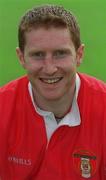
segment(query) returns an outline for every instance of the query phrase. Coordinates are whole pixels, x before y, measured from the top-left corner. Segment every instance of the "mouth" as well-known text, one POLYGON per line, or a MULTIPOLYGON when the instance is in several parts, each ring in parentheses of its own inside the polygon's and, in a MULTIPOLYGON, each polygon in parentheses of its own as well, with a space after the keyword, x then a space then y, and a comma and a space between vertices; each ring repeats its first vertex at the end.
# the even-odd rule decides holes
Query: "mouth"
POLYGON ((59 83, 57 82, 61 81, 62 77, 59 77, 55 78, 49 78, 51 79, 44 78, 40 78, 41 81, 45 83, 50 84, 59 83))

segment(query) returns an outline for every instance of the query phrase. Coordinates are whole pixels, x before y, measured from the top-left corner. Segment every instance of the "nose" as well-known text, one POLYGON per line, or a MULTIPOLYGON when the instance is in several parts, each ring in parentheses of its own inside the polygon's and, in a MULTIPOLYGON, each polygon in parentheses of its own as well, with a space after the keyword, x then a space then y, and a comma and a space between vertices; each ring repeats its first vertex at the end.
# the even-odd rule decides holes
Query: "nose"
POLYGON ((52 75, 56 73, 58 69, 57 65, 56 67, 56 62, 53 61, 55 60, 51 57, 47 57, 45 60, 43 68, 44 73, 48 75, 52 75))

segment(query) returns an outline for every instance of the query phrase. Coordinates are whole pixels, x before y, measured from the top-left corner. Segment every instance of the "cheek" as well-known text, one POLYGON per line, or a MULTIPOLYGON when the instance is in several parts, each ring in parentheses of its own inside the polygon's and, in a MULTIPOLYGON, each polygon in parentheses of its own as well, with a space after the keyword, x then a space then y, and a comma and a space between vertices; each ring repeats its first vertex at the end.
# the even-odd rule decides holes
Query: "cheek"
POLYGON ((74 61, 69 61, 71 62, 66 62, 64 65, 64 70, 69 74, 70 74, 75 71, 76 71, 76 62, 74 61))
POLYGON ((70 56, 70 58, 65 59, 64 64, 64 66, 69 67, 71 67, 76 66, 77 62, 77 60, 75 56, 70 56))
POLYGON ((30 73, 38 73, 39 72, 41 68, 40 64, 34 62, 28 61, 30 62, 26 62, 25 68, 26 66, 26 71, 30 73))
POLYGON ((73 81, 73 80, 76 75, 76 68, 77 70, 76 62, 74 61, 69 62, 71 63, 67 63, 67 66, 65 67, 66 71, 65 69, 66 75, 66 77, 68 81, 69 83, 69 81, 73 81))

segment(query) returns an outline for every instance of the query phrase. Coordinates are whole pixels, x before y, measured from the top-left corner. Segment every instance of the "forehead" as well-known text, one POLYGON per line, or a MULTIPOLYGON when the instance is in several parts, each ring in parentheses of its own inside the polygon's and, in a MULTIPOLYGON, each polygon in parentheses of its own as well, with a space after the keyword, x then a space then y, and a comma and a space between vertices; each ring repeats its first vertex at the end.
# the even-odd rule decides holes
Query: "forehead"
POLYGON ((73 42, 72 42, 70 33, 68 29, 66 28, 61 28, 63 29, 57 28, 51 28, 47 29, 43 28, 38 28, 40 29, 33 29, 29 32, 26 32, 25 35, 26 42, 25 47, 30 47, 28 48, 32 47, 41 48, 58 47, 57 48, 61 46, 61 47, 64 46, 68 46, 73 45, 73 42))

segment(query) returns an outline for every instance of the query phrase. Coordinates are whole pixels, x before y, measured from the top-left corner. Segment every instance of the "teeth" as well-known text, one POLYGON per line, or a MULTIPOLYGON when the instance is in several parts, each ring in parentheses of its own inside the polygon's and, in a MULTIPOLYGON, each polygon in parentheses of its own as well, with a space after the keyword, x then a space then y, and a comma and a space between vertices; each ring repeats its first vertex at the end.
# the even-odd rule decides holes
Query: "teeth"
POLYGON ((43 80, 45 83, 52 84, 57 82, 61 79, 59 78, 55 78, 57 79, 43 79, 43 80))

